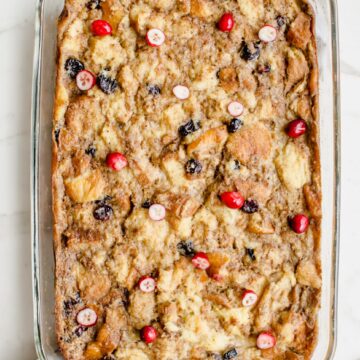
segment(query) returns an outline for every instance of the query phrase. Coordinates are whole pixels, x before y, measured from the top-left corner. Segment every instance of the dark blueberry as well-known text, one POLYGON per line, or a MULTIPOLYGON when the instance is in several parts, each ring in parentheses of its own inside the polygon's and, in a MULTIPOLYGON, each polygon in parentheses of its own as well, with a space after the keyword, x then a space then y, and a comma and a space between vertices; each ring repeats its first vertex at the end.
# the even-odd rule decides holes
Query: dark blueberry
POLYGON ((243 121, 241 119, 233 118, 230 123, 227 125, 227 129, 229 133, 234 133, 238 130, 239 130, 242 125, 243 125, 243 121))
POLYGON ((200 126, 199 122, 195 122, 192 120, 189 121, 183 125, 180 126, 178 131, 179 131, 180 136, 184 137, 196 131, 200 128, 200 126))
POLYGON ((72 311, 73 307, 72 303, 68 300, 66 302, 65 300, 63 304, 64 310, 66 315, 70 315, 72 311))
POLYGON ((69 239, 67 235, 63 234, 61 234, 61 241, 64 246, 67 246, 68 239, 69 239))
POLYGON ((187 173, 194 174, 196 173, 197 174, 201 172, 202 170, 202 165, 199 161, 194 159, 189 159, 191 160, 188 160, 185 166, 185 169, 187 173))
POLYGON ((82 301, 80 295, 80 294, 78 291, 75 295, 74 300, 75 298, 76 303, 80 303, 82 301))
POLYGON ((55 129, 54 132, 54 137, 57 144, 59 141, 60 129, 55 129))
POLYGON ((285 18, 283 16, 279 15, 280 16, 277 16, 276 20, 279 27, 282 27, 286 22, 285 18))
POLYGON ((88 330, 88 328, 86 327, 80 326, 76 328, 74 332, 77 337, 80 337, 83 333, 83 332, 88 330))
POLYGON ((102 73, 101 74, 97 76, 97 84, 104 93, 109 95, 110 94, 114 93, 117 88, 118 88, 118 84, 117 80, 109 77, 106 74, 102 73))
POLYGON ((154 96, 160 95, 161 91, 160 87, 156 85, 147 85, 147 87, 149 94, 150 94, 154 96))
POLYGON ((185 256, 192 257, 195 255, 195 251, 194 246, 192 241, 182 241, 177 244, 177 249, 181 255, 185 256))
POLYGON ((260 55, 260 48, 258 44, 256 43, 252 43, 248 45, 246 42, 243 42, 240 50, 240 54, 241 58, 247 61, 256 60, 260 55))
POLYGON ((247 255, 249 256, 252 261, 255 261, 256 259, 255 252, 254 254, 254 249, 248 248, 246 248, 247 255))
POLYGON ((265 73, 269 73, 271 70, 271 66, 267 64, 263 65, 259 65, 257 69, 258 73, 263 74, 265 73))
POLYGON ((228 351, 223 355, 223 359, 225 360, 229 360, 235 358, 238 354, 235 348, 232 349, 228 351))
POLYGON ((234 168, 235 170, 239 170, 241 167, 239 160, 235 160, 234 163, 234 168))
POLYGON ((103 205, 108 201, 112 200, 112 196, 108 195, 106 195, 103 199, 99 200, 97 200, 94 202, 98 205, 103 205))
POLYGON ((97 9, 101 9, 101 0, 90 0, 86 5, 89 10, 97 9))
POLYGON ((63 305, 64 309, 66 315, 70 315, 75 305, 76 305, 82 300, 78 298, 78 294, 77 296, 74 300, 74 298, 67 299, 69 300, 64 301, 63 305))
POLYGON ((258 204, 256 200, 248 199, 249 200, 245 200, 243 207, 241 209, 243 212, 248 213, 253 213, 257 212, 259 208, 258 204))
POLYGON ((72 78, 75 78, 77 74, 81 71, 85 69, 84 64, 80 61, 74 58, 68 58, 65 63, 65 70, 66 70, 68 75, 72 78))
POLYGON ((104 221, 109 220, 113 213, 113 210, 110 205, 103 204, 96 207, 93 212, 93 215, 96 220, 99 220, 104 221))
POLYGON ((211 359, 216 360, 221 360, 223 359, 221 355, 220 354, 212 353, 211 355, 211 359))
POLYGON ((85 150, 85 153, 92 156, 93 157, 95 157, 96 152, 96 148, 93 146, 89 146, 88 149, 85 150))
POLYGON ((142 208, 149 209, 152 204, 153 203, 149 200, 151 199, 147 199, 143 202, 142 207, 142 208))
POLYGON ((130 292, 127 288, 123 288, 123 291, 122 302, 126 309, 130 304, 130 292))

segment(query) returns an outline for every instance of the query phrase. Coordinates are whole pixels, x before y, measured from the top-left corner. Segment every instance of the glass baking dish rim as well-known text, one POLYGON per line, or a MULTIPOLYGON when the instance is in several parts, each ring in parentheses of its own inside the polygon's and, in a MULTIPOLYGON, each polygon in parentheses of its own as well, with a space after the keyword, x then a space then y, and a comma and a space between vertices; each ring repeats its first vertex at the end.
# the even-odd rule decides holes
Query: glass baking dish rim
MULTIPOLYGON (((31 132, 31 159, 30 180, 31 212, 32 270, 33 308, 33 325, 35 349, 39 359, 46 360, 46 356, 41 341, 40 318, 40 278, 39 249, 38 213, 39 205, 38 189, 39 181, 39 138, 41 74, 40 70, 42 59, 43 19, 43 8, 45 0, 36 0, 34 42, 33 68, 32 89, 31 132)), ((334 358, 337 340, 337 330, 338 282, 339 262, 340 240, 340 201, 341 193, 340 191, 341 179, 340 173, 341 169, 341 130, 340 85, 339 52, 337 0, 328 0, 330 5, 332 56, 333 86, 333 106, 334 148, 334 208, 333 229, 332 234, 333 238, 332 259, 333 266, 331 277, 331 290, 332 294, 331 301, 331 327, 330 340, 326 360, 330 360, 334 358)))

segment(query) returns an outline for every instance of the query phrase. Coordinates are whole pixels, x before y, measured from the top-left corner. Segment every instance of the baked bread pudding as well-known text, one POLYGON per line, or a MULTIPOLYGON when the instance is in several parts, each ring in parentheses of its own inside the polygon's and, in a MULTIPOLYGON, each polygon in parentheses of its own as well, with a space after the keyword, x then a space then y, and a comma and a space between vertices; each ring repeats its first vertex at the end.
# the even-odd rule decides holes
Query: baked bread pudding
POLYGON ((211 360, 310 359, 316 343, 321 284, 320 246, 321 202, 318 133, 318 73, 313 11, 305 0, 67 0, 59 21, 58 40, 58 66, 53 129, 53 201, 56 268, 56 318, 59 347, 66 360, 211 360))

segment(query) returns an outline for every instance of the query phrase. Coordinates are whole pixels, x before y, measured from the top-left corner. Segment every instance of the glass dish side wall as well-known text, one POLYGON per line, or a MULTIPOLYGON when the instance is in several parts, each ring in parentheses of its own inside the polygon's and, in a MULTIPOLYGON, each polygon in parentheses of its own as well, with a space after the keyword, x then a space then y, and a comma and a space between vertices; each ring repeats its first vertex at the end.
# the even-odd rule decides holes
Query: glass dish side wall
MULTIPOLYGON (((64 0, 37 0, 33 84, 32 133, 32 160, 31 183, 32 210, 33 274, 33 295, 35 346, 40 360, 58 360, 62 358, 58 352, 55 339, 54 316, 54 270, 51 199, 51 141, 53 97, 55 81, 56 27, 58 17, 62 10, 64 0)), ((322 243, 323 288, 321 309, 319 313, 319 340, 313 358, 317 360, 331 360, 335 349, 338 257, 340 162, 340 133, 339 85, 336 0, 309 0, 315 10, 320 76, 320 141, 322 168, 323 208, 322 243)))

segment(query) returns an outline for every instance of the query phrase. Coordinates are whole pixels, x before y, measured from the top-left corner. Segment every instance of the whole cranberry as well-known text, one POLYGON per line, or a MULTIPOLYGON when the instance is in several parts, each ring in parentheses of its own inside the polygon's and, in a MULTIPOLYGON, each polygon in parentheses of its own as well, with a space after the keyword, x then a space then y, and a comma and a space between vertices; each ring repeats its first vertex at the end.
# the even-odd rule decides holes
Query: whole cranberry
POLYGON ((219 21, 217 25, 219 30, 223 32, 229 32, 233 29, 234 23, 234 19, 232 14, 230 13, 227 13, 223 14, 219 21))
POLYGON ((125 167, 126 167, 128 163, 126 157, 122 154, 118 152, 112 152, 114 153, 109 153, 106 158, 106 163, 108 167, 115 171, 119 171, 125 167))
POLYGON ((297 119, 292 121, 287 125, 286 131, 287 135, 292 138, 296 138, 302 135, 306 132, 307 128, 307 125, 305 121, 301 119, 297 119))
POLYGON ((244 204, 245 200, 242 195, 238 192, 232 191, 234 192, 223 192, 220 196, 221 201, 228 207, 232 209, 240 209, 244 204))
POLYGON ((157 336, 157 332, 155 328, 151 326, 146 326, 142 328, 141 333, 141 337, 145 343, 146 342, 148 344, 153 342, 156 340, 157 336))
POLYGON ((296 215, 289 219, 289 224, 293 231, 299 234, 304 233, 307 229, 309 225, 309 220, 307 216, 303 214, 296 214, 296 215))
POLYGON ((99 19, 92 22, 91 26, 91 30, 93 34, 99 36, 103 36, 110 35, 112 32, 112 28, 110 24, 107 21, 99 19))

